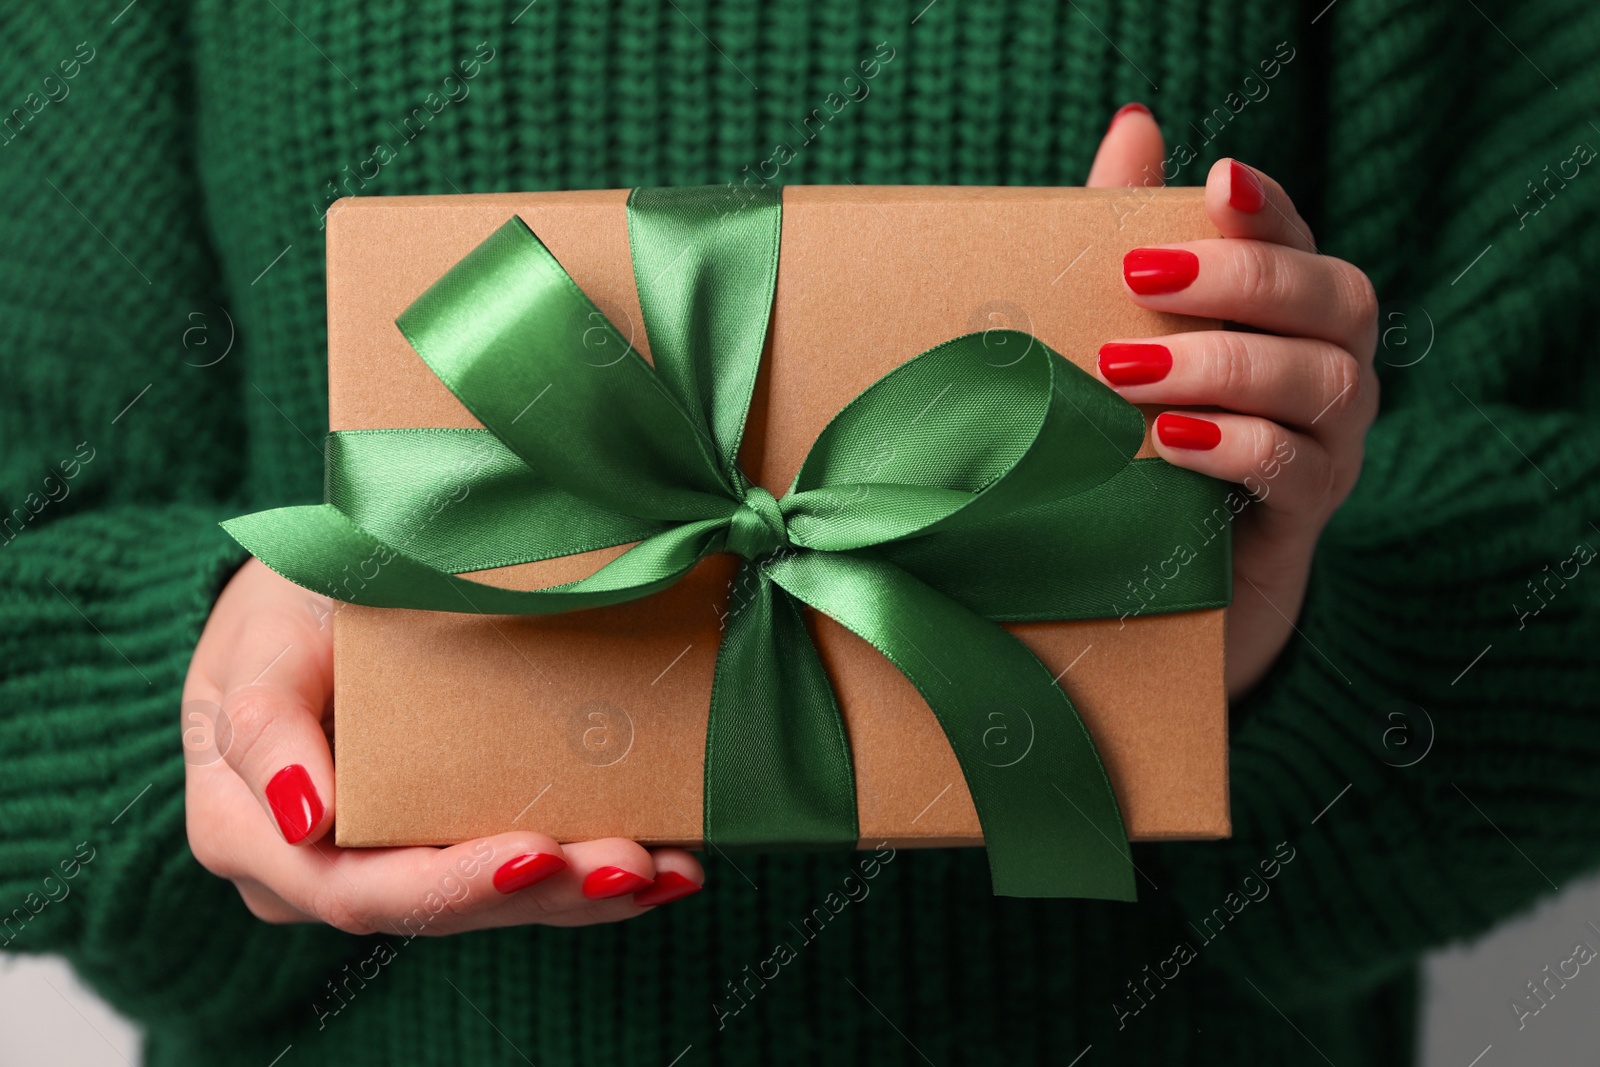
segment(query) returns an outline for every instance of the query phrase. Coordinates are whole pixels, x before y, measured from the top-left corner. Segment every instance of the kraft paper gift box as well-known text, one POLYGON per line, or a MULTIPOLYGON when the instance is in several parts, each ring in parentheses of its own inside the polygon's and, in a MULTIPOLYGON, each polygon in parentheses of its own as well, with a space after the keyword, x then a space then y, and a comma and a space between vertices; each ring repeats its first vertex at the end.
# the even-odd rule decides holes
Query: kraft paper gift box
MULTIPOLYGON (((666 591, 630 603, 547 616, 494 616, 338 605, 335 615, 337 843, 344 846, 446 844, 514 829, 537 829, 565 841, 611 836, 693 847, 702 844, 702 795, 709 693, 737 559, 718 554, 666 591)), ((954 336, 998 327, 1027 331, 1091 374, 1100 343, 1215 325, 1139 309, 1122 289, 1121 257, 1134 247, 1215 236, 1198 190, 799 186, 784 188, 776 289, 765 351, 739 459, 752 481, 781 496, 819 433, 841 407, 900 362, 954 336)), ((345 199, 328 212, 329 407, 331 430, 480 426, 408 344, 395 319, 441 276, 512 217, 522 219, 621 334, 648 358, 648 346, 630 253, 626 190, 345 199)), ((1131 840, 1211 839, 1229 835, 1222 609, 1143 615, 1133 586, 1100 620, 1006 624, 1060 681, 1097 745, 1131 840)), ((920 694, 877 650, 826 616, 806 611, 815 641, 842 712, 854 765, 862 847, 981 845, 979 818, 950 745, 920 694)), ((581 577, 622 552, 621 547, 470 575, 492 584, 529 590, 581 577)), ((1215 525, 1195 515, 1195 537, 1215 525)))

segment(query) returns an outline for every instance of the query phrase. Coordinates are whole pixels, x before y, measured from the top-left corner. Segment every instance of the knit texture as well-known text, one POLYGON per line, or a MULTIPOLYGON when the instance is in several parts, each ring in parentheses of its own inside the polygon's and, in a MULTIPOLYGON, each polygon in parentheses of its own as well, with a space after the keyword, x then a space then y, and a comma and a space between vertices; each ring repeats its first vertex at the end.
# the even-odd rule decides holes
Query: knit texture
POLYGON ((1599 565, 1571 561, 1600 548, 1600 376, 1595 355, 1600 179, 1573 148, 1600 144, 1582 109, 1600 97, 1600 8, 1580 0, 1439 5, 1431 0, 1024 2, 414 0, 118 3, 9 6, 0 19, 0 665, 0 949, 66 953, 93 986, 146 1027, 150 1064, 1018 1064, 1412 1063, 1418 955, 1516 912, 1600 861, 1599 565), (325 410, 323 213, 333 197, 738 182, 1080 184, 1111 110, 1145 99, 1164 123, 1177 184, 1196 184, 1219 156, 1239 156, 1283 180, 1329 251, 1366 268, 1385 297, 1384 402, 1360 485, 1324 535, 1299 630, 1264 684, 1234 712, 1232 840, 1137 847, 1139 904, 993 899, 981 851, 898 852, 859 900, 799 931, 854 867, 849 855, 708 858, 709 890, 632 923, 584 930, 518 929, 412 942, 262 924, 188 853, 178 710, 185 665, 217 590, 242 557, 215 522, 250 509, 319 500, 325 410), (774 978, 766 962, 783 941, 797 954, 774 978))

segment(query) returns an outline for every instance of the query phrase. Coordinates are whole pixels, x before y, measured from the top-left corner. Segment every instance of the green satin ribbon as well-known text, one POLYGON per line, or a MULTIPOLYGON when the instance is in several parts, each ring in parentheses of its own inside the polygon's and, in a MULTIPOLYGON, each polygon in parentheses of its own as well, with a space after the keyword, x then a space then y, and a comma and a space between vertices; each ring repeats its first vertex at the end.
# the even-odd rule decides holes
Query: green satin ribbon
POLYGON ((1222 484, 1157 460, 1132 460, 1145 430, 1138 410, 1028 334, 1001 330, 956 337, 906 361, 857 396, 822 430, 789 491, 777 499, 742 473, 736 461, 767 330, 777 271, 781 200, 775 188, 735 201, 723 187, 634 191, 627 204, 633 264, 654 367, 629 346, 520 218, 509 220, 402 313, 397 324, 421 357, 486 429, 406 429, 329 434, 325 505, 261 511, 223 524, 247 549, 289 580, 353 604, 489 614, 550 614, 638 599, 670 586, 708 555, 726 551, 742 556, 715 669, 705 759, 705 837, 720 847, 852 847, 859 837, 851 756, 838 705, 798 605, 821 611, 871 643, 914 684, 938 719, 961 766, 983 828, 997 894, 1134 899, 1130 852, 1118 805, 1092 740, 1053 675, 1000 621, 1101 618, 1222 607, 1230 596, 1227 529, 1208 535, 1195 520, 1222 511, 1222 484), (632 547, 585 579, 532 592, 496 588, 457 574, 631 543, 632 547))

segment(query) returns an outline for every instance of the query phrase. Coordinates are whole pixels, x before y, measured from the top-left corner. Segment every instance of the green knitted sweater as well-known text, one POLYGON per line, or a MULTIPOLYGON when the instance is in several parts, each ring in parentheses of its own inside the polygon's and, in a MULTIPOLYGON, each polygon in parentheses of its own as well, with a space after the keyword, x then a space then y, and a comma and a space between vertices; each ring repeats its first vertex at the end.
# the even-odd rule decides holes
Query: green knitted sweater
POLYGON ((64 953, 111 1002, 145 1026, 150 1064, 787 1064, 791 1063, 1404 1064, 1413 1060, 1418 954, 1487 927, 1600 862, 1600 565, 1600 451, 1596 227, 1600 8, 1583 0, 1441 4, 1431 0, 1096 2, 641 0, 272 0, 250 3, 97 0, 91 5, 9 5, 0 22, 0 833, 0 949, 64 953), (1384 296, 1383 404, 1360 485, 1324 535, 1299 631, 1264 684, 1233 713, 1233 840, 1137 847, 1139 904, 993 899, 978 851, 897 852, 846 905, 803 927, 855 867, 843 854, 709 861, 709 891, 624 925, 577 930, 527 928, 413 941, 262 924, 186 848, 178 708, 182 675, 211 601, 242 555, 215 524, 248 509, 319 500, 325 410, 323 213, 334 196, 741 182, 1080 184, 1110 111, 1129 98, 1149 101, 1167 131, 1175 184, 1200 182, 1213 158, 1236 154, 1284 181, 1329 251, 1366 268, 1384 296))

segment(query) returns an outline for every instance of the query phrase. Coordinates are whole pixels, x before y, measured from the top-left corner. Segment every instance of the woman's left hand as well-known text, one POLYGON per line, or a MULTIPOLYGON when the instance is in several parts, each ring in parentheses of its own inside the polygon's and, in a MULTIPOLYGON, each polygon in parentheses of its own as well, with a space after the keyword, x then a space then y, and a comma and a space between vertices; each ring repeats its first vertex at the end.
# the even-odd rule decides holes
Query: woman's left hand
MULTIPOLYGON (((1310 231, 1281 185, 1240 162, 1224 158, 1212 166, 1206 182, 1206 209, 1221 238, 1132 250, 1123 261, 1124 285, 1131 301, 1154 310, 1217 319, 1267 332, 1201 331, 1157 337, 1108 339, 1099 352, 1098 375, 1131 403, 1217 410, 1160 413, 1152 434, 1158 453, 1170 463, 1242 485, 1252 498, 1234 517, 1234 599, 1228 614, 1226 679, 1229 696, 1236 699, 1258 683, 1291 637, 1303 601, 1314 548, 1325 524, 1353 487, 1361 467, 1364 438, 1378 407, 1378 383, 1372 366, 1377 338, 1377 300, 1366 274, 1349 263, 1317 253, 1310 231)), ((1088 184, 1105 187, 1160 184, 1164 145, 1150 112, 1134 105, 1118 112, 1100 147, 1088 184)))

